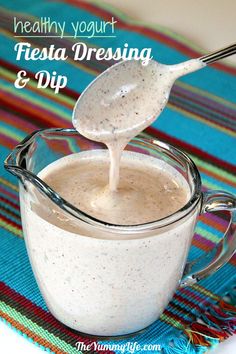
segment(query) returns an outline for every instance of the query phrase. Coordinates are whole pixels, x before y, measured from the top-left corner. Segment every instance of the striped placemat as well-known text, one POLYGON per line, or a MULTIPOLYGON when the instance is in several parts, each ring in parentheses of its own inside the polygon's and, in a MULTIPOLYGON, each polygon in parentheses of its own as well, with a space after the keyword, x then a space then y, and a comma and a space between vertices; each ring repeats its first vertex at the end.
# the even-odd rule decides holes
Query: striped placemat
MULTIPOLYGON (((93 38, 84 40, 89 47, 120 47, 127 43, 132 47, 151 47, 154 58, 163 63, 176 63, 202 54, 201 50, 190 43, 185 39, 161 27, 142 24, 130 19, 107 5, 101 5, 100 1, 94 4, 76 0, 48 1, 13 0, 8 2, 0 0, 1 12, 1 87, 0 91, 1 109, 0 127, 1 157, 2 162, 12 148, 28 134, 37 128, 58 127, 71 127, 71 115, 74 104, 79 95, 95 76, 113 63, 106 61, 99 62, 94 60, 79 62, 71 60, 63 61, 15 61, 14 45, 20 40, 13 35, 13 17, 24 20, 37 20, 43 16, 50 16, 56 21, 109 20, 113 15, 117 21, 116 28, 116 38, 109 39, 93 38), (54 70, 68 77, 68 86, 57 95, 50 89, 38 90, 33 77, 39 69, 54 70), (22 90, 15 89, 13 84, 17 72, 22 68, 26 70, 32 81, 22 90)), ((196 163, 201 174, 204 189, 222 189, 235 194, 236 188, 235 168, 236 156, 235 152, 236 110, 236 68, 221 64, 217 64, 182 78, 175 85, 172 91, 169 104, 157 122, 144 133, 149 136, 155 136, 186 151, 196 163)), ((36 285, 29 263, 22 234, 19 207, 17 180, 5 171, 1 162, 0 172, 0 316, 3 321, 28 339, 48 352, 59 353, 78 353, 76 342, 126 345, 127 339, 114 342, 85 338, 61 324, 49 313, 36 285)), ((165 312, 147 331, 127 341, 140 343, 143 353, 150 353, 152 349, 144 349, 145 344, 159 344, 163 353, 203 353, 236 332, 236 321, 235 314, 236 256, 226 265, 213 275, 195 286, 178 290, 165 312)), ((227 226, 227 214, 215 215, 202 215, 197 226, 189 257, 194 258, 211 249, 220 239, 227 226)), ((45 47, 53 43, 57 47, 71 48, 72 44, 79 41, 72 38, 28 38, 27 40, 32 46, 45 47)), ((118 346, 111 350, 91 349, 90 353, 122 353, 118 346)))

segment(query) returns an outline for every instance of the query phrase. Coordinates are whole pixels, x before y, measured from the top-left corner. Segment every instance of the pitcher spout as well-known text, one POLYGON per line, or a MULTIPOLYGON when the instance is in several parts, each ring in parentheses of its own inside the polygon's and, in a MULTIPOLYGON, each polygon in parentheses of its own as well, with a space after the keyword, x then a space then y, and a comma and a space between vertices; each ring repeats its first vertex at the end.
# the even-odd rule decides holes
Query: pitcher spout
MULTIPOLYGON (((30 207, 35 208, 48 209, 48 212, 55 212, 59 215, 70 219, 70 223, 75 225, 78 221, 92 225, 99 225, 100 222, 77 208, 62 197, 38 176, 40 172, 49 165, 59 159, 69 155, 78 153, 91 142, 81 136, 73 129, 53 128, 51 129, 42 129, 34 132, 28 136, 20 143, 19 143, 6 159, 4 163, 5 169, 18 178, 20 182, 20 190, 22 190, 21 196, 25 196, 24 200, 30 200, 30 207)), ((104 149, 103 144, 94 144, 94 149, 104 149)), ((27 204, 23 202, 22 204, 27 204)))
POLYGON ((40 130, 36 131, 35 131, 29 135, 15 147, 13 151, 8 155, 4 162, 4 168, 12 174, 17 177, 18 177, 22 182, 24 178, 28 178, 27 168, 26 163, 27 159, 27 155, 30 145, 34 138, 34 137, 40 130))

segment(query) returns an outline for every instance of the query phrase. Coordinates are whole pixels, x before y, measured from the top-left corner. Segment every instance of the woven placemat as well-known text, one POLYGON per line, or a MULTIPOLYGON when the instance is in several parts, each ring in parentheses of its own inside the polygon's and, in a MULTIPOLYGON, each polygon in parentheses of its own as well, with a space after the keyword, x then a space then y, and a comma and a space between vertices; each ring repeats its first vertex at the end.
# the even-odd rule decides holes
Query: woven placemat
MULTIPOLYGON (((112 8, 80 1, 35 1, 27 0, 7 2, 0 0, 2 18, 0 59, 2 67, 0 98, 1 102, 0 135, 1 149, 0 188, 0 315, 2 320, 25 337, 48 352, 61 353, 78 353, 76 342, 92 343, 91 353, 104 353, 95 343, 127 345, 127 341, 141 345, 141 349, 134 353, 150 353, 152 349, 143 349, 146 344, 159 344, 163 353, 203 353, 236 332, 235 284, 236 257, 214 274, 197 285, 179 290, 160 319, 143 333, 129 339, 112 342, 85 338, 59 323, 48 311, 39 291, 30 267, 22 234, 19 207, 17 180, 4 170, 3 161, 12 148, 29 133, 38 128, 57 127, 71 127, 71 116, 73 107, 78 96, 94 77, 109 66, 113 62, 91 60, 78 63, 72 60, 62 61, 15 61, 14 46, 18 40, 13 33, 13 17, 24 20, 38 20, 43 16, 51 16, 55 21, 108 20, 113 16, 117 20, 116 29, 116 38, 108 39, 91 38, 86 40, 86 44, 91 47, 122 47, 126 42, 131 47, 151 47, 153 58, 161 62, 170 64, 201 55, 200 50, 194 47, 184 39, 158 26, 153 27, 135 22, 112 8), (54 70, 68 77, 68 86, 56 95, 50 88, 42 90, 37 89, 34 75, 39 69, 54 70), (26 70, 31 80, 23 90, 16 90, 13 84, 17 73, 22 68, 26 70)), ((196 163, 201 174, 204 189, 222 189, 232 193, 236 192, 235 167, 236 155, 234 150, 236 109, 235 95, 236 87, 236 68, 218 64, 183 78, 176 83, 172 91, 168 106, 155 124, 144 133, 149 136, 155 136, 186 151, 196 163)), ((194 258, 210 250, 218 242, 227 226, 227 215, 203 215, 197 225, 189 257, 194 258)), ((26 38, 33 46, 44 47, 52 43, 56 46, 69 48, 79 39, 67 38, 62 39, 26 38)), ((108 353, 122 353, 122 347, 114 346, 112 350, 104 351, 108 353)))

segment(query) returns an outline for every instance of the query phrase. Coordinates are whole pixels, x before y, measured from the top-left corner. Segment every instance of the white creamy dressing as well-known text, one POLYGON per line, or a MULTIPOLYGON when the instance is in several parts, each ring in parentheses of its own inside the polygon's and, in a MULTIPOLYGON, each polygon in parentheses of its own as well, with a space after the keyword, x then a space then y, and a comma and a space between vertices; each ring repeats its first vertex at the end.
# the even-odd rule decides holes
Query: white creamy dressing
POLYGON ((206 65, 200 59, 195 59, 174 65, 164 65, 152 60, 145 66, 138 61, 132 60, 119 63, 113 66, 100 75, 97 79, 92 82, 80 97, 75 106, 73 114, 73 125, 81 134, 89 139, 106 144, 109 150, 110 156, 110 170, 109 181, 110 191, 117 191, 119 181, 120 159, 123 149, 130 140, 151 124, 152 124, 162 111, 167 103, 171 88, 175 80, 179 77, 202 68, 206 65))
MULTIPOLYGON (((48 166, 39 173, 39 177, 42 179, 62 197, 78 209, 99 220, 118 225, 135 225, 150 222, 161 219, 174 213, 188 202, 190 195, 189 187, 184 177, 173 167, 159 159, 138 153, 124 151, 121 162, 119 188, 118 193, 111 193, 108 184, 109 156, 106 150, 94 150, 87 152, 81 152, 63 157, 48 166), (70 188, 68 188, 68 181, 70 181, 70 188)), ((71 220, 66 221, 65 216, 60 224, 59 209, 55 212, 50 214, 50 222, 55 224, 61 228, 66 230, 71 229, 71 220)), ((75 228, 72 232, 76 232, 75 228)))

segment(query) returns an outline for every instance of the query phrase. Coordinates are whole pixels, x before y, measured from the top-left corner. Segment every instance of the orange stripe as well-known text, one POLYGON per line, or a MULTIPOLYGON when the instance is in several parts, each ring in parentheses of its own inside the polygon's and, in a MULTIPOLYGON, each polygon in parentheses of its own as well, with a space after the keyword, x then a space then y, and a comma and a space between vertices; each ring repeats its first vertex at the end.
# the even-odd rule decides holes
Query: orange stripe
MULTIPOLYGON (((59 0, 59 1, 72 4, 73 6, 84 9, 88 12, 103 19, 110 21, 112 15, 116 20, 119 19, 116 25, 118 28, 125 29, 128 33, 131 32, 140 33, 144 35, 148 38, 155 39, 155 40, 163 43, 167 46, 174 48, 189 56, 194 57, 201 57, 203 54, 183 42, 172 37, 159 30, 151 28, 142 24, 133 24, 129 22, 128 15, 126 20, 124 20, 118 15, 116 11, 110 9, 110 11, 106 9, 101 5, 93 4, 91 2, 87 2, 83 0, 59 0)), ((215 63, 211 65, 218 69, 225 71, 234 75, 236 74, 236 68, 231 66, 226 65, 221 63, 215 63)))
MULTIPOLYGON (((21 217, 9 209, 9 208, 2 205, 0 207, 0 211, 1 209, 11 217, 15 218, 19 222, 21 221, 21 217)), ((1 197, 0 199, 1 201, 1 197)))
MULTIPOLYGON (((46 93, 48 92, 45 90, 41 90, 40 95, 53 100, 54 101, 59 103, 67 108, 72 109, 74 105, 67 102, 66 102, 60 98, 60 95, 54 95, 52 99, 52 96, 46 93)), ((38 90, 37 87, 31 86, 33 85, 29 85, 27 86, 28 90, 35 92, 38 94, 38 90)), ((11 83, 15 83, 7 77, 3 72, 2 75, 4 79, 5 80, 11 83)), ((9 70, 6 71, 10 72, 9 70)))
MULTIPOLYGON (((192 245, 206 252, 208 252, 212 249, 211 247, 206 245, 194 238, 193 237, 192 244, 192 245)), ((236 266, 236 257, 234 256, 229 260, 228 264, 229 263, 234 266, 236 266)))
POLYGON ((226 228, 225 226, 219 223, 214 220, 210 219, 207 215, 203 214, 200 217, 200 219, 203 223, 216 229, 221 232, 225 232, 226 228))
POLYGON ((2 92, 1 94, 0 92, 0 98, 2 99, 4 104, 9 104, 17 110, 19 110, 19 104, 21 105, 20 107, 21 111, 23 110, 26 114, 30 114, 38 119, 48 123, 48 126, 56 126, 56 128, 59 124, 63 124, 64 127, 67 122, 67 121, 60 117, 52 113, 49 115, 46 110, 34 106, 30 107, 34 104, 30 103, 30 104, 25 100, 21 96, 20 100, 24 102, 24 104, 20 103, 15 99, 6 93, 6 94, 2 92))
POLYGON ((13 227, 14 227, 20 231, 22 230, 22 226, 17 224, 15 221, 11 220, 7 217, 5 215, 1 215, 0 218, 1 219, 6 223, 13 227))
POLYGON ((198 169, 202 172, 207 174, 207 175, 212 177, 223 182, 224 182, 229 185, 233 187, 236 187, 236 183, 225 177, 220 175, 221 174, 217 174, 211 171, 206 169, 203 167, 198 166, 198 169))
POLYGON ((0 133, 0 137, 1 145, 6 147, 10 149, 14 148, 16 144, 17 142, 18 144, 18 140, 11 138, 5 136, 4 134, 0 133))
POLYGON ((15 328, 26 334, 29 338, 33 339, 33 341, 38 343, 46 348, 50 349, 52 351, 57 354, 68 354, 68 353, 60 349, 45 339, 39 336, 32 331, 27 328, 23 325, 18 322, 11 317, 0 310, 0 316, 3 318, 15 328))
POLYGON ((196 239, 197 238, 193 238, 192 242, 192 246, 193 245, 198 248, 205 251, 210 251, 212 248, 209 246, 205 244, 204 244, 196 239))

